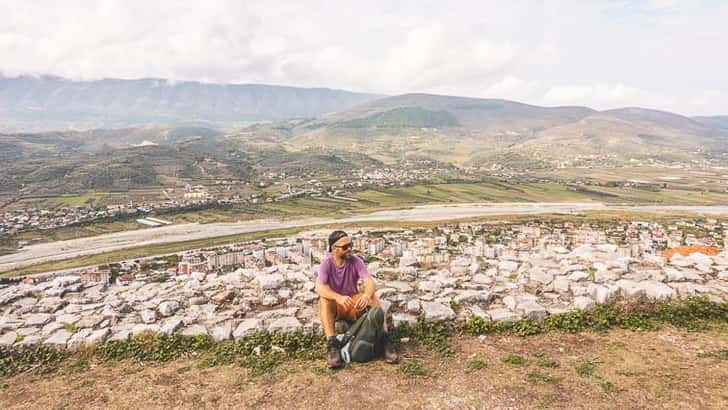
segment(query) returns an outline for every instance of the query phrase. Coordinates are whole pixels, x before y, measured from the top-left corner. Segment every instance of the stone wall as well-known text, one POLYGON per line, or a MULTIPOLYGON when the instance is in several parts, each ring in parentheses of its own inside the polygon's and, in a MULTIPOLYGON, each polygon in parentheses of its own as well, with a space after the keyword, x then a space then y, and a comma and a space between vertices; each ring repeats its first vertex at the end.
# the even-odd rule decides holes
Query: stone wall
MULTIPOLYGON (((258 331, 279 332, 320 331, 314 288, 316 266, 279 265, 265 270, 242 269, 223 275, 197 273, 178 277, 163 283, 134 282, 128 286, 97 284, 82 284, 78 276, 64 276, 34 285, 20 284, 0 288, 0 347, 16 347, 44 344, 73 350, 82 345, 127 338, 135 334, 149 331, 167 334, 178 333, 189 336, 204 334, 219 340, 242 337, 258 331)), ((493 259, 457 258, 446 267, 436 270, 419 270, 413 267, 385 269, 371 267, 378 281, 377 295, 391 314, 395 325, 405 322, 414 322, 419 314, 430 320, 466 320, 471 314, 495 321, 515 321, 524 316, 534 320, 542 320, 549 315, 579 309, 589 309, 618 295, 630 296, 643 295, 652 299, 671 299, 703 294, 716 301, 728 301, 728 253, 710 257, 698 253, 685 258, 678 254, 669 260, 653 256, 636 259, 619 257, 615 245, 583 245, 573 250, 493 259), (459 307, 455 313, 452 302, 459 307)))

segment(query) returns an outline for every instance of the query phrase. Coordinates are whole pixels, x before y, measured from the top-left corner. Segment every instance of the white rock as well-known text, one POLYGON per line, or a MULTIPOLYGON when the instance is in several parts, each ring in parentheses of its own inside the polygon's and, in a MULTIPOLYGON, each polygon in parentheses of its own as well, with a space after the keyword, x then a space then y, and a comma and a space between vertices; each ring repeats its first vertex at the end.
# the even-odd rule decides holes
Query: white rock
POLYGON ((704 265, 709 266, 713 265, 714 262, 712 257, 701 253, 699 252, 695 252, 686 257, 685 259, 699 265, 704 265))
POLYGON ((302 325, 297 318, 293 317, 283 317, 275 320, 268 326, 268 331, 271 333, 294 333, 302 330, 302 325))
POLYGON ((395 327, 397 327, 403 324, 403 323, 412 324, 416 324, 417 320, 416 316, 404 313, 393 313, 392 316, 392 322, 395 327))
POLYGON ((660 266, 665 266, 666 262, 667 262, 666 259, 660 256, 656 255, 645 255, 644 258, 645 261, 653 263, 660 266))
POLYGON ((39 334, 34 334, 26 336, 25 336, 22 341, 16 342, 13 346, 17 348, 20 347, 24 347, 35 346, 41 344, 43 337, 39 334))
POLYGON ((131 335, 131 329, 125 326, 120 326, 122 327, 112 330, 112 336, 107 340, 112 341, 121 341, 128 340, 131 335))
POLYGON ((244 319, 237 327, 233 333, 233 336, 236 340, 253 334, 262 330, 262 321, 258 319, 244 319))
POLYGON ((619 288, 619 289, 622 294, 626 297, 632 297, 646 294, 645 293, 645 290, 639 283, 625 279, 621 279, 614 284, 619 288))
POLYGON ((199 281, 195 279, 190 279, 184 283, 184 289, 193 290, 198 289, 200 286, 201 285, 199 281))
POLYGON ((551 283, 554 279, 554 275, 544 271, 540 268, 536 267, 537 268, 532 268, 529 272, 529 276, 530 280, 541 283, 547 285, 551 283))
POLYGON ((7 331, 9 332, 3 333, 0 337, 0 347, 9 347, 13 345, 16 341, 18 335, 16 332, 12 331, 7 331))
POLYGON ((650 281, 648 282, 642 282, 641 284, 645 290, 648 297, 652 299, 660 300, 667 299, 671 299, 675 297, 675 290, 663 283, 654 281, 650 281))
POLYGON ((441 289, 441 285, 439 282, 435 281, 421 281, 418 285, 418 289, 424 292, 438 293, 441 289))
POLYGON ((620 278, 620 274, 614 271, 608 270, 598 270, 594 276, 594 282, 600 283, 604 283, 618 280, 620 278))
POLYGON ((157 316, 155 311, 151 309, 145 309, 140 312, 140 316, 143 323, 148 324, 154 323, 157 319, 157 316))
POLYGON ((596 300, 596 302, 600 304, 604 304, 611 300, 619 291, 619 289, 615 287, 609 287, 601 285, 594 284, 590 284, 587 288, 587 294, 596 300))
POLYGON ((56 331, 60 329, 65 328, 65 325, 62 323, 57 322, 59 321, 55 321, 47 324, 41 329, 41 335, 45 337, 47 337, 54 333, 56 331))
POLYGON ((502 298, 503 305, 504 304, 508 309, 512 310, 515 310, 518 304, 518 301, 514 295, 508 295, 502 298))
POLYGON ((533 321, 537 321, 539 322, 544 320, 548 314, 547 309, 538 303, 534 301, 525 301, 518 304, 518 309, 522 311, 527 318, 533 321))
POLYGON ((451 320, 455 319, 456 315, 450 307, 440 303, 434 302, 426 302, 421 302, 421 307, 424 313, 426 320, 438 321, 451 320))
POLYGON ((173 315, 179 308, 180 307, 178 302, 176 301, 166 301, 159 304, 158 309, 160 313, 162 316, 167 317, 173 315))
POLYGON ((582 310, 586 310, 593 309, 596 305, 595 301, 588 297, 583 296, 579 296, 574 298, 574 305, 577 309, 582 310))
POLYGON ((518 268, 518 263, 513 261, 505 260, 499 262, 498 267, 499 271, 502 272, 508 273, 515 272, 518 268))
POLYGON ((99 329, 91 332, 85 340, 85 344, 90 345, 100 344, 104 342, 109 336, 112 331, 108 328, 102 328, 104 329, 99 329))
POLYGON ((38 299, 37 299, 33 297, 24 297, 16 300, 11 304, 17 307, 28 307, 36 305, 38 303, 38 299))
POLYGON ((680 254, 679 253, 675 253, 670 259, 670 264, 681 267, 687 267, 691 266, 695 264, 695 262, 684 257, 680 254))
POLYGON ((589 278, 590 276, 587 272, 581 271, 574 271, 569 275, 568 279, 571 281, 576 282, 584 280, 589 278))
POLYGON ((104 317, 100 315, 90 315, 84 317, 76 323, 76 326, 80 328, 93 328, 100 324, 104 319, 104 317))
POLYGON ((24 316, 25 324, 29 326, 42 326, 48 323, 52 320, 52 315, 45 313, 39 313, 35 314, 32 314, 24 316))
POLYGON ((613 244, 595 244, 594 246, 599 252, 608 253, 616 253, 617 249, 617 246, 613 244))
POLYGON ((559 276, 554 279, 552 283, 553 285, 554 290, 561 293, 567 293, 569 290, 571 283, 569 279, 565 277, 561 276, 559 276))
POLYGON ((420 304, 419 300, 415 299, 408 301, 406 305, 405 310, 410 313, 414 313, 416 314, 420 312, 420 304))
POLYGON ((193 324, 186 327, 179 332, 180 335, 186 337, 193 337, 202 335, 207 337, 208 331, 204 326, 197 324, 193 324))
POLYGON ((230 340, 232 333, 232 322, 228 322, 213 327, 210 333, 213 339, 217 341, 230 340))
POLYGON ((132 327, 130 332, 131 336, 138 335, 144 333, 160 333, 161 329, 159 325, 153 324, 137 324, 132 327))
POLYGON ((190 297, 188 301, 189 305, 193 306, 200 305, 207 303, 207 298, 203 296, 197 296, 195 297, 190 297))
POLYGON ((77 332, 73 334, 67 343, 67 348, 73 351, 78 350, 85 342, 88 336, 92 333, 92 329, 82 329, 77 332))
POLYGON ((585 270, 585 269, 584 265, 580 264, 572 264, 566 266, 562 269, 562 273, 567 274, 571 272, 585 270))
POLYGON ((709 287, 698 284, 686 282, 681 282, 679 283, 670 283, 670 286, 677 290, 678 294, 681 296, 689 296, 702 293, 709 293, 713 290, 709 287))
POLYGON ((62 276, 55 278, 52 282, 55 287, 64 287, 79 283, 80 283, 81 279, 80 276, 70 275, 66 275, 68 276, 62 276))
POLYGON ((174 316, 163 320, 160 326, 160 333, 167 336, 171 335, 180 328, 183 324, 183 319, 178 316, 174 316))
POLYGON ((262 274, 256 275, 256 280, 261 289, 266 290, 276 289, 282 285, 284 281, 284 279, 282 275, 278 273, 266 274, 262 274))
POLYGON ((412 286, 406 282, 400 281, 390 281, 386 283, 387 288, 388 287, 395 288, 398 292, 399 293, 409 293, 413 291, 414 290, 412 286))
POLYGON ((200 283, 201 283, 205 280, 206 276, 206 273, 202 272, 193 272, 190 274, 190 278, 199 282, 200 283))
POLYGON ((64 329, 60 329, 53 334, 43 342, 46 345, 59 348, 65 348, 68 341, 72 335, 71 333, 64 329))
POLYGON ((286 273, 286 277, 287 281, 292 282, 297 282, 301 283, 309 281, 309 277, 307 276, 303 273, 298 271, 293 271, 295 272, 288 272, 286 273))
POLYGON ((299 308, 293 307, 292 308, 276 309, 274 310, 262 311, 257 314, 257 318, 264 320, 270 320, 279 318, 292 316, 296 316, 299 308))
POLYGON ((515 322, 520 319, 520 315, 508 309, 496 308, 497 309, 492 309, 487 312, 491 320, 495 322, 515 322))
POLYGON ((387 287, 388 288, 383 288, 377 289, 375 293, 378 299, 379 298, 380 299, 385 298, 389 296, 394 295, 398 292, 397 291, 396 289, 387 287))
POLYGON ((40 312, 45 313, 54 313, 68 304, 68 302, 59 297, 45 297, 40 300, 39 304, 36 309, 40 312))
POLYGON ((471 281, 474 283, 479 284, 488 284, 492 283, 492 278, 484 274, 476 274, 472 277, 471 281))
POLYGON ((490 301, 492 297, 491 293, 486 290, 468 290, 459 292, 454 298, 454 301, 459 304, 461 303, 465 303, 482 302, 486 303, 490 301))

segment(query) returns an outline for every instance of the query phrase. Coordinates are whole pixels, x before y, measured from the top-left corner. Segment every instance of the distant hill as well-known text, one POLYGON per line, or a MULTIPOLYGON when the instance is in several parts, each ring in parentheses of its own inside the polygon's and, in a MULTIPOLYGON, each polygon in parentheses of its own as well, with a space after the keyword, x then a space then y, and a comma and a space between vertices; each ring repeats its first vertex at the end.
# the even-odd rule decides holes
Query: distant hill
POLYGON ((693 117, 693 119, 709 127, 726 131, 728 131, 728 116, 699 116, 697 117, 693 117))
MULTIPOLYGON (((439 115, 449 117, 446 126, 459 125, 467 129, 487 130, 495 131, 544 128, 578 120, 594 112, 591 108, 583 107, 559 107, 551 108, 534 106, 506 100, 496 99, 487 99, 434 95, 429 94, 406 94, 397 96, 381 98, 350 109, 322 117, 323 122, 331 124, 351 124, 352 121, 365 119, 400 111, 404 108, 411 110, 425 110, 439 113, 439 115)), ((410 125, 417 128, 419 124, 414 122, 410 125)))
POLYGON ((635 107, 598 111, 585 107, 539 107, 506 100, 469 98, 424 94, 407 94, 374 100, 348 110, 324 116, 315 121, 302 124, 295 129, 295 136, 287 142, 292 146, 349 148, 386 161, 396 161, 405 157, 420 155, 442 161, 471 165, 508 163, 522 168, 550 166, 578 161, 585 157, 589 161, 613 165, 634 159, 650 158, 669 162, 696 159, 708 156, 724 158, 728 147, 728 117, 702 117, 692 118, 668 112, 635 107))
POLYGON ((107 79, 95 81, 74 81, 52 76, 7 78, 0 76, 0 132, 64 130, 69 129, 120 128, 143 125, 174 126, 193 123, 232 128, 256 121, 272 121, 298 117, 317 117, 323 114, 344 110, 380 97, 376 95, 321 88, 304 88, 251 84, 214 84, 195 82, 173 82, 162 79, 141 79, 135 80, 107 79))
POLYGON ((363 154, 345 151, 313 149, 287 150, 280 144, 282 136, 274 135, 272 141, 260 141, 257 135, 235 134, 225 135, 218 131, 206 128, 183 127, 168 129, 124 129, 11 134, 0 134, 0 192, 23 190, 26 195, 54 195, 83 192, 87 190, 114 191, 179 185, 189 181, 206 182, 228 179, 251 180, 262 173, 272 171, 300 175, 322 175, 339 174, 364 166, 383 166, 380 162, 363 154))

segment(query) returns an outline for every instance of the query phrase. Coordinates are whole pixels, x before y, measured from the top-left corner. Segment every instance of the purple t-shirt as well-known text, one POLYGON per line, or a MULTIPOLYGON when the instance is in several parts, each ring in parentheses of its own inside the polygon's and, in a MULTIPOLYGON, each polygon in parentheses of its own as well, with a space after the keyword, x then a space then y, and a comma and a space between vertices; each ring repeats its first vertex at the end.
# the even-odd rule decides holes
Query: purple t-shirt
POLYGON ((335 262, 331 256, 327 257, 321 264, 317 282, 327 285, 335 292, 345 296, 351 296, 358 293, 357 286, 357 280, 368 277, 369 273, 364 262, 358 257, 353 255, 346 259, 344 266, 340 268, 336 266, 335 262))

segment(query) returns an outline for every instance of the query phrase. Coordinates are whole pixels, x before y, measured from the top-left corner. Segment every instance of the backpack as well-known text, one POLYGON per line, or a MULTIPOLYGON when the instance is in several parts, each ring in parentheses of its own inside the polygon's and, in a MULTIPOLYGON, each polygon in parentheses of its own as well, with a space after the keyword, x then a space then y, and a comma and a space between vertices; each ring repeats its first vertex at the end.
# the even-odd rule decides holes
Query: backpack
POLYGON ((379 307, 375 307, 367 310, 343 335, 341 339, 341 355, 345 362, 366 362, 371 360, 381 354, 381 341, 384 330, 384 311, 379 307))

